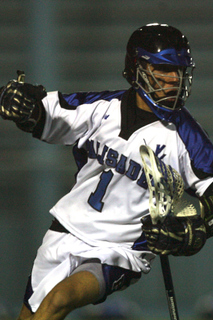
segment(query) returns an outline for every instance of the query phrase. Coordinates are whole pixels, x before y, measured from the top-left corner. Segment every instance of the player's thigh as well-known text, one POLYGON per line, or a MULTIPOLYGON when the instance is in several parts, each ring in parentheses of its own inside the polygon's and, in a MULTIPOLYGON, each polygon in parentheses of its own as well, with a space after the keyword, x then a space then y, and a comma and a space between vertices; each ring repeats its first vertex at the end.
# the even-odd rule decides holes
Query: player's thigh
POLYGON ((29 319, 30 316, 32 316, 32 312, 23 304, 22 308, 21 309, 20 314, 17 320, 22 320, 29 319))
POLYGON ((69 313, 77 308, 93 303, 98 299, 99 295, 99 283, 97 279, 93 274, 88 271, 81 271, 70 276, 66 278, 60 282, 49 292, 40 305, 35 314, 36 319, 51 319, 60 320, 64 319, 69 313))
MULTIPOLYGON (((100 286, 96 276, 88 271, 80 271, 66 278, 57 284, 48 294, 44 299, 38 309, 35 313, 35 315, 40 316, 45 318, 47 312, 49 316, 58 319, 64 319, 66 315, 77 308, 84 306, 88 304, 96 302, 100 295, 100 286)), ((30 320, 30 317, 32 314, 29 309, 25 306, 23 306, 18 320, 30 320)))
POLYGON ((96 276, 92 273, 86 270, 85 271, 81 271, 73 274, 62 281, 57 285, 53 289, 54 296, 57 291, 59 298, 62 298, 64 304, 68 306, 72 310, 76 308, 84 306, 91 303, 95 303, 100 296, 100 285, 98 280, 96 276))

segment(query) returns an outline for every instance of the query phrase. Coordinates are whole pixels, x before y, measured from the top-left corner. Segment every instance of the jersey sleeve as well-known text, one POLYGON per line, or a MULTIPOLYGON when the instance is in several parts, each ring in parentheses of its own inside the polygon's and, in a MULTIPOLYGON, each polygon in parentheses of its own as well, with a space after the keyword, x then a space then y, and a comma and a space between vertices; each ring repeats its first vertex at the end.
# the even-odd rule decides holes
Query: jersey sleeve
POLYGON ((194 119, 186 108, 182 108, 181 112, 174 113, 174 118, 172 121, 175 125, 178 133, 186 148, 188 152, 190 158, 191 166, 195 175, 201 179, 211 176, 213 177, 213 145, 206 133, 196 120, 194 119))
POLYGON ((201 177, 195 173, 191 159, 187 149, 185 149, 185 150, 181 156, 180 160, 181 174, 182 178, 183 178, 186 191, 191 195, 194 196, 198 197, 198 198, 202 196, 208 187, 212 184, 213 184, 213 179, 212 175, 208 174, 203 175, 203 177, 201 177))
POLYGON ((213 182, 213 146, 208 136, 202 128, 190 114, 187 109, 183 109, 182 112, 179 112, 174 121, 181 143, 179 146, 179 150, 182 150, 180 158, 181 174, 184 180, 186 189, 188 189, 190 194, 195 195, 198 197, 201 197, 207 189, 213 182))
POLYGON ((102 99, 96 99, 92 95, 93 99, 89 99, 85 93, 77 97, 77 94, 70 95, 65 98, 58 92, 51 92, 42 100, 45 112, 45 119, 42 132, 40 139, 49 143, 56 144, 72 145, 81 138, 90 134, 99 126, 107 108, 107 102, 102 99))

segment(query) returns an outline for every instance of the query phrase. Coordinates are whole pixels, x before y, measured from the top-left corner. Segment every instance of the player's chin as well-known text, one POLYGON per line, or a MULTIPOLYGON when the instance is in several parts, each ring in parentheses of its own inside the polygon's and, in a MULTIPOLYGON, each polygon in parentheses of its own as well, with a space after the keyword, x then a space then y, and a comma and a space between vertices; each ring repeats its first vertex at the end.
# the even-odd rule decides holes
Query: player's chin
POLYGON ((176 100, 174 99, 169 99, 171 100, 166 100, 163 102, 163 106, 169 109, 172 109, 173 111, 176 100))
POLYGON ((177 104, 175 105, 179 104, 179 98, 178 100, 176 95, 169 95, 165 96, 162 100, 162 104, 167 107, 173 109, 175 104, 177 104))

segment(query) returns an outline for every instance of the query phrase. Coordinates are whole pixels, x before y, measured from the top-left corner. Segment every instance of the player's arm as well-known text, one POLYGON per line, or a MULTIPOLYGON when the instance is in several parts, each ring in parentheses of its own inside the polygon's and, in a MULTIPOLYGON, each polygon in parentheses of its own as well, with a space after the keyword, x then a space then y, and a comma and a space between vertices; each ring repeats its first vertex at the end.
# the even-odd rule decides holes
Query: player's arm
POLYGON ((33 132, 38 124, 44 116, 45 114, 42 102, 42 100, 47 94, 45 88, 41 85, 33 85, 28 83, 24 83, 24 74, 19 74, 18 79, 9 81, 7 85, 1 88, 0 89, 0 114, 3 119, 7 120, 11 120, 16 123, 19 128, 27 132, 33 132))
POLYGON ((95 111, 100 105, 91 103, 101 98, 99 93, 82 92, 78 93, 72 93, 68 95, 56 91, 47 93, 42 85, 34 85, 17 80, 10 80, 8 84, 0 89, 0 116, 4 119, 13 121, 21 129, 27 132, 31 132, 33 136, 49 143, 72 145, 87 133, 87 137, 94 128, 99 126, 106 111, 106 108, 100 108, 94 117, 95 111))

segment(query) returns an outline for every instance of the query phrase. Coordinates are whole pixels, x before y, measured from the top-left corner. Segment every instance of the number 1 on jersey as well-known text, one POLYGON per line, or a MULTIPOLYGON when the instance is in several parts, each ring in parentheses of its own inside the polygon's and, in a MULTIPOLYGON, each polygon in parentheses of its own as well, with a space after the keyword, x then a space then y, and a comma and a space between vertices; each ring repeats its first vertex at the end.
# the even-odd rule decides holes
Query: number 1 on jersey
POLYGON ((100 179, 100 180, 94 193, 91 193, 90 198, 89 196, 88 203, 89 203, 91 207, 100 212, 101 212, 104 204, 102 201, 103 198, 106 192, 106 190, 111 180, 112 180, 113 174, 111 170, 107 171, 105 171, 101 174, 100 179))

